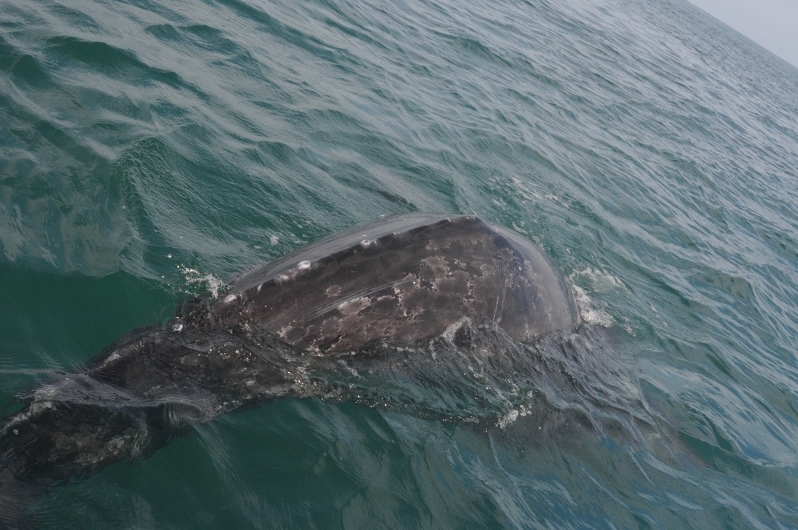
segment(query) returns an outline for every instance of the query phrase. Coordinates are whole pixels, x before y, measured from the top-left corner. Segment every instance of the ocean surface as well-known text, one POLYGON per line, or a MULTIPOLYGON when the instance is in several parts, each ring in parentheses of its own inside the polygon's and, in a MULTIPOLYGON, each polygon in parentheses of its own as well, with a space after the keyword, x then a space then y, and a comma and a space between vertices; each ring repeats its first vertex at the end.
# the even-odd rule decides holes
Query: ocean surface
POLYGON ((521 233, 548 252, 574 290, 585 325, 575 336, 553 338, 538 349, 549 362, 545 378, 498 375, 464 399, 446 399, 459 374, 413 391, 418 400, 400 408, 389 386, 378 399, 357 401, 317 398, 283 400, 205 424, 146 459, 116 465, 49 490, 28 513, 44 529, 366 528, 796 528, 798 519, 798 70, 682 0, 395 1, 137 0, 0 0, 0 404, 9 415, 15 398, 55 375, 78 367, 133 327, 171 319, 176 307, 195 294, 221 292, 232 275, 345 228, 389 214, 424 211, 473 214, 521 233), (545 402, 546 416, 530 412, 545 402))

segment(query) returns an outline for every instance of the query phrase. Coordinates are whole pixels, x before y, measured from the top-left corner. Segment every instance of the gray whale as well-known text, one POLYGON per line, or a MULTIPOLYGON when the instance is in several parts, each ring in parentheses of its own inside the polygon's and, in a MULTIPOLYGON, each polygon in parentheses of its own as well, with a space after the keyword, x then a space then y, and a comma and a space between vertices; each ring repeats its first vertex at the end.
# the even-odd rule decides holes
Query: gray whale
POLYGON ((147 456, 170 440, 215 417, 285 397, 317 396, 324 385, 313 374, 335 369, 339 361, 376 365, 386 362, 369 346, 388 340, 410 344, 434 339, 452 331, 463 319, 493 323, 515 341, 526 342, 554 331, 574 332, 581 322, 572 294, 557 268, 537 246, 512 231, 486 223, 477 217, 416 214, 394 217, 333 236, 235 278, 220 297, 205 296, 185 304, 169 323, 131 331, 79 369, 62 375, 22 396, 23 408, 6 420, 0 432, 0 523, 13 528, 26 508, 51 485, 95 472, 112 463, 147 456))

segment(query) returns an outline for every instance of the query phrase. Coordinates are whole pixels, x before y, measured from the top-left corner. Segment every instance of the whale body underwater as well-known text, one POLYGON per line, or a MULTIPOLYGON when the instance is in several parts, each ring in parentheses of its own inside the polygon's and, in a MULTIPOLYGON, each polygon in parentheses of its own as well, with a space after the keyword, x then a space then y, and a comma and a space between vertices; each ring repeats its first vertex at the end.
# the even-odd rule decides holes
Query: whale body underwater
MULTIPOLYGON (((468 322, 496 326, 515 342, 524 343, 553 332, 573 333, 580 325, 580 317, 570 289, 555 265, 538 247, 515 232, 485 222, 476 217, 412 214, 390 218, 341 233, 236 277, 219 297, 203 296, 181 306, 172 321, 129 332, 82 367, 56 377, 21 397, 22 409, 6 419, 0 433, 0 522, 9 527, 48 487, 95 472, 115 462, 146 457, 173 438, 215 418, 280 398, 311 397, 331 389, 318 374, 333 371, 343 364, 378 366, 390 357, 405 355, 409 348, 380 348, 386 344, 411 345, 447 339, 468 345, 468 322)), ((424 362, 445 363, 445 357, 424 362)))

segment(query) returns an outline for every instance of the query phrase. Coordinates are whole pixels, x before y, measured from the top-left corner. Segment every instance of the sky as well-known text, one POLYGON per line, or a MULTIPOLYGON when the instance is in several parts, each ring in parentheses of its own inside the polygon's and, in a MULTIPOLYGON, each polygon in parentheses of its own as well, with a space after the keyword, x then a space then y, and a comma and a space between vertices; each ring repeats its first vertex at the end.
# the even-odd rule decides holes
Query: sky
POLYGON ((690 0, 693 4, 798 68, 798 0, 690 0))

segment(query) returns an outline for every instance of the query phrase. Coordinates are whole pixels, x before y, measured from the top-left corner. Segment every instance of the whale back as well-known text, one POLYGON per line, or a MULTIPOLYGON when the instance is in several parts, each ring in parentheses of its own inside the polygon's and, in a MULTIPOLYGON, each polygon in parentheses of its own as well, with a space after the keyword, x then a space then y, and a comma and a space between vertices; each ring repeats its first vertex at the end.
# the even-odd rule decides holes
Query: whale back
POLYGON ((516 341, 527 341, 551 331, 574 331, 580 320, 570 289, 553 263, 537 246, 512 231, 491 225, 474 216, 451 217, 426 214, 409 214, 388 219, 334 236, 241 276, 232 283, 230 292, 218 309, 220 313, 246 317, 247 321, 277 335, 290 344, 318 352, 339 352, 353 349, 372 340, 394 338, 411 341, 437 336, 464 317, 486 318, 494 321, 516 341))

